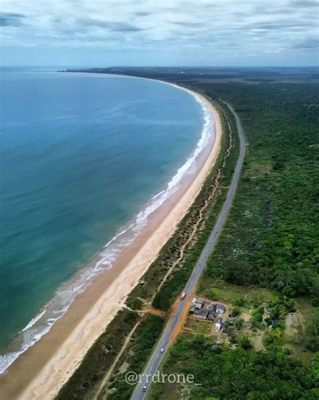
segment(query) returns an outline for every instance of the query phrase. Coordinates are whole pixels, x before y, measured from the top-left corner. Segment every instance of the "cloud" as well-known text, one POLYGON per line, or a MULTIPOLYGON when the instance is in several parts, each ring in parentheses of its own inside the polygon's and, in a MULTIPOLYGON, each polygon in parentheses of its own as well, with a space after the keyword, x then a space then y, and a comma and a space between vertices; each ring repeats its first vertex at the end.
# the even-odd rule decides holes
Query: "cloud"
POLYGON ((136 11, 135 14, 136 16, 141 17, 146 17, 151 15, 151 12, 145 11, 136 11))
POLYGON ((290 4, 292 7, 296 7, 307 8, 305 7, 315 8, 319 7, 319 2, 316 0, 291 0, 290 3, 290 4))
POLYGON ((307 39, 299 43, 297 43, 293 46, 297 49, 318 49, 319 51, 319 38, 307 38, 307 39))
POLYGON ((188 20, 180 21, 177 20, 175 21, 170 22, 175 25, 187 28, 199 28, 203 27, 203 26, 202 22, 197 21, 186 21, 188 20))
POLYGON ((310 49, 314 42, 309 39, 319 36, 316 12, 319 2, 314 0, 277 0, 273 2, 250 0, 243 2, 236 0, 224 0, 220 2, 209 0, 143 0, 137 1, 123 0, 0 0, 3 13, 0 15, 1 39, 5 46, 26 47, 30 46, 42 48, 47 47, 96 47, 108 49, 116 49, 120 46, 123 51, 152 52, 170 52, 173 56, 184 49, 189 49, 219 57, 233 55, 235 50, 245 54, 254 54, 259 55, 289 51, 294 51, 310 49))
MULTIPOLYGON (((124 33, 129 32, 138 32, 142 30, 144 30, 143 29, 135 25, 129 23, 123 22, 117 22, 107 21, 99 19, 88 18, 86 19, 82 19, 76 20, 76 25, 86 29, 94 27, 101 28, 111 31, 116 32, 120 32, 124 33)), ((63 20, 62 23, 63 25, 63 20)))
POLYGON ((22 24, 25 16, 22 14, 16 13, 12 13, 0 12, 0 27, 5 27, 18 26, 22 24))
POLYGON ((304 33, 312 27, 317 27, 317 20, 303 20, 301 19, 297 21, 292 21, 283 19, 279 19, 276 21, 265 21, 249 23, 241 26, 241 30, 250 29, 264 31, 275 32, 279 32, 283 33, 287 30, 293 32, 302 30, 304 33))

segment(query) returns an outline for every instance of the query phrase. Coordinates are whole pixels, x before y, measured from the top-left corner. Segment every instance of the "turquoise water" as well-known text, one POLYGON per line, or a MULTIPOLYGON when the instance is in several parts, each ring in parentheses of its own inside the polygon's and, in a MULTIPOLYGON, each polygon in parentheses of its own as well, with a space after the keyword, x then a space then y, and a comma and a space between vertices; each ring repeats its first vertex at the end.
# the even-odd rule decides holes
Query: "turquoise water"
MULTIPOLYGON (((141 211, 152 197, 166 188, 167 184, 194 150, 200 138, 203 125, 203 112, 200 104, 189 93, 159 82, 131 78, 49 72, 6 72, 1 73, 1 215, 0 244, 1 248, 0 289, 0 341, 2 347, 1 371, 25 348, 44 332, 30 322, 39 312, 56 294, 57 289, 77 271, 141 211)), ((51 320, 55 312, 52 305, 51 320)), ((64 305, 70 300, 65 296, 64 305)))

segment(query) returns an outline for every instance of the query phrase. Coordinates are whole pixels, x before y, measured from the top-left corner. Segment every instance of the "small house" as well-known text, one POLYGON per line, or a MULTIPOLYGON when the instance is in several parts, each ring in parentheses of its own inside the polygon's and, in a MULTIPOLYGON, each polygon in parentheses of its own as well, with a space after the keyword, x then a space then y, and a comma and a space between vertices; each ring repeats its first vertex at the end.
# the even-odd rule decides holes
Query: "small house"
POLYGON ((216 304, 216 313, 221 314, 225 313, 226 308, 225 307, 224 305, 220 304, 216 304))
POLYGON ((220 332, 223 326, 224 322, 222 319, 218 319, 215 325, 215 330, 216 332, 220 332))
POLYGON ((200 319, 206 320, 208 315, 208 311, 206 310, 201 309, 199 310, 195 310, 193 314, 194 317, 200 319))
POLYGON ((202 309, 204 302, 202 299, 198 298, 195 297, 192 302, 192 306, 193 308, 193 305, 195 310, 199 310, 202 309))
POLYGON ((208 313, 207 319, 213 321, 216 319, 217 315, 218 314, 214 311, 212 310, 211 309, 208 313))

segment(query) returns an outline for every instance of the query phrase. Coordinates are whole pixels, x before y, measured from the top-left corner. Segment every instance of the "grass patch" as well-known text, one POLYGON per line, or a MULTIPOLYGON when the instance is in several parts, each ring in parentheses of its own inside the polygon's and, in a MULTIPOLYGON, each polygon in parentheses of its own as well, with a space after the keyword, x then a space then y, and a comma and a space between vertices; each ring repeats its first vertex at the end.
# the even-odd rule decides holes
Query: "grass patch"
POLYGON ((198 321, 191 319, 187 319, 185 326, 185 328, 200 334, 209 335, 212 331, 213 327, 213 323, 212 322, 208 322, 198 321))
POLYGON ((197 293, 200 296, 210 298, 208 299, 219 301, 227 304, 243 306, 244 305, 260 305, 261 303, 265 303, 273 299, 276 294, 268 289, 255 287, 244 287, 242 286, 229 284, 220 280, 206 279, 202 279, 198 288, 197 293))
POLYGON ((288 314, 285 323, 285 328, 283 338, 285 347, 291 351, 306 363, 310 363, 314 352, 319 352, 319 308, 314 306, 306 299, 302 298, 298 298, 296 302, 296 312, 288 314))

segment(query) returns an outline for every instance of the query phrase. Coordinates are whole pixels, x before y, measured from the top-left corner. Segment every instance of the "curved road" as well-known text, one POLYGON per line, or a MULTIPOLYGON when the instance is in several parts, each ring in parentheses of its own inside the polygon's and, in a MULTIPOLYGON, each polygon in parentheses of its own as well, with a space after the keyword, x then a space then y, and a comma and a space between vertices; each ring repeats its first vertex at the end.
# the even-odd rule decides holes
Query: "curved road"
POLYGON ((133 400, 141 400, 145 398, 151 382, 151 377, 157 370, 166 353, 177 323, 181 317, 185 312, 184 308, 189 306, 189 302, 206 264, 209 257, 215 247, 230 210, 235 196, 239 181, 241 170, 245 159, 246 148, 242 126, 239 118, 232 107, 227 103, 225 103, 235 118, 237 129, 239 137, 240 149, 239 155, 235 169, 225 202, 207 242, 196 264, 188 281, 184 290, 185 294, 184 300, 180 301, 177 308, 167 323, 161 337, 158 342, 140 379, 136 386, 131 398, 133 400), (145 384, 147 387, 146 391, 142 391, 145 384), (161 354, 161 349, 165 350, 161 354))

